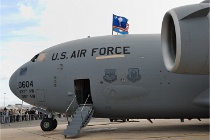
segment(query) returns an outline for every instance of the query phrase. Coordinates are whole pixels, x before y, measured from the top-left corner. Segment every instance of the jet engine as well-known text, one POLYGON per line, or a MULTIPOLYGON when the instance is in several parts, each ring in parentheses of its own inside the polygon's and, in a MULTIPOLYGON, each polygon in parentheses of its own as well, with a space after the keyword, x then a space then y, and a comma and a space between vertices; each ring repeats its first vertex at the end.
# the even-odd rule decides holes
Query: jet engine
POLYGON ((163 19, 162 25, 161 36, 162 49, 164 62, 167 70, 175 73, 186 74, 209 74, 209 31, 210 33, 209 26, 209 0, 206 0, 198 4, 191 5, 179 7, 171 10, 166 13, 163 19))

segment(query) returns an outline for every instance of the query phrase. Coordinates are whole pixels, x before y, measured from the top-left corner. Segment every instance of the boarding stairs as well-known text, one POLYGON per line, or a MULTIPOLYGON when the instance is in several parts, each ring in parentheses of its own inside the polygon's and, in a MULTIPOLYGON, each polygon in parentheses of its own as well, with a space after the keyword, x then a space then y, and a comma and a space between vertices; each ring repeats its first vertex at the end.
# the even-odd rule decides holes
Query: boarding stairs
POLYGON ((76 110, 75 111, 73 115, 72 114, 71 122, 68 123, 67 128, 64 132, 64 136, 67 137, 78 137, 80 133, 80 130, 88 124, 92 116, 94 111, 93 106, 92 104, 80 104, 76 110))

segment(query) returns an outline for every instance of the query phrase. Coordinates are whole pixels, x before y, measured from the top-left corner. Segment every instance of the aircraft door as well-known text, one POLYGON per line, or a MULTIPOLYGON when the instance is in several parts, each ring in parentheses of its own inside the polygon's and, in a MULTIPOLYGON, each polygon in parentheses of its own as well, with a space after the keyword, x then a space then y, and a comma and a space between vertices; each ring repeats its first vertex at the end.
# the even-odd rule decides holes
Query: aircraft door
POLYGON ((86 101, 86 104, 93 104, 91 95, 90 84, 90 80, 88 79, 77 79, 75 80, 74 81, 74 86, 75 92, 77 99, 78 104, 85 104, 86 101))

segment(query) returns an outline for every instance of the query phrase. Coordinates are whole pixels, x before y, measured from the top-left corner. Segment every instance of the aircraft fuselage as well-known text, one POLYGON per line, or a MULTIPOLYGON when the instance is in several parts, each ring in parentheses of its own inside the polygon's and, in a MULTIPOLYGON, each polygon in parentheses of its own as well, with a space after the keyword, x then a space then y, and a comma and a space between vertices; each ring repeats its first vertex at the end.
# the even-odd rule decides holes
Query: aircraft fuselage
POLYGON ((53 111, 64 113, 72 102, 69 110, 74 110, 77 103, 81 104, 85 103, 88 93, 91 97, 86 102, 93 104, 95 117, 112 118, 201 118, 209 118, 209 108, 203 108, 198 106, 193 103, 194 99, 209 88, 209 75, 190 75, 174 74, 167 71, 164 65, 161 48, 161 42, 160 35, 119 35, 117 36, 94 37, 67 42, 47 49, 43 51, 36 57, 19 68, 12 76, 10 80, 10 88, 17 97, 30 104, 44 108, 53 111), (75 98, 75 93, 77 96, 75 102, 71 101, 75 98))

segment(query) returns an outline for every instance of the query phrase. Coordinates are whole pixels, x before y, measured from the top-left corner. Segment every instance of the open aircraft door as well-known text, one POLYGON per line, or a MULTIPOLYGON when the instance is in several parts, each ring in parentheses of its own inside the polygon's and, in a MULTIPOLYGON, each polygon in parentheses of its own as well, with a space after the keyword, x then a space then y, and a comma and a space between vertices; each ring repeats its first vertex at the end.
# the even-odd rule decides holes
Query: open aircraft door
POLYGON ((77 100, 78 104, 93 104, 91 94, 90 84, 90 80, 88 79, 75 79, 74 82, 74 87, 77 100))

